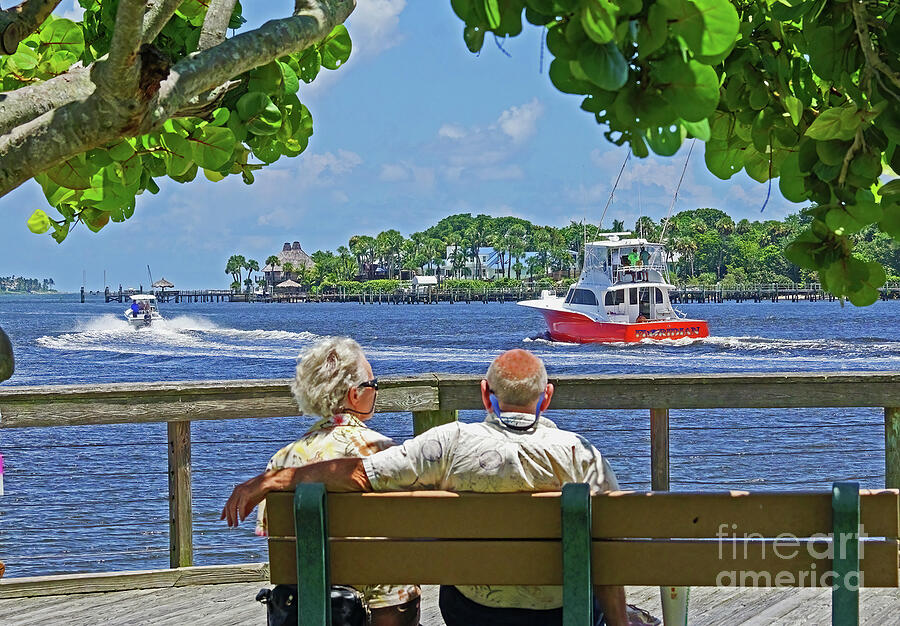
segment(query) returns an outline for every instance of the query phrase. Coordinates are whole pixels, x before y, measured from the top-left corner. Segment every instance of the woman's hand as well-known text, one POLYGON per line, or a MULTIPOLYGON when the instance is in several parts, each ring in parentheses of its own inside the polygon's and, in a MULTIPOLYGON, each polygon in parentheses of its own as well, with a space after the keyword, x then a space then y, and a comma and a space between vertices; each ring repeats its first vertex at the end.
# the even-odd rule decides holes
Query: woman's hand
POLYGON ((221 513, 220 520, 227 520, 228 527, 236 527, 240 521, 244 520, 250 513, 265 497, 268 492, 272 490, 268 480, 270 472, 266 472, 235 486, 221 513))

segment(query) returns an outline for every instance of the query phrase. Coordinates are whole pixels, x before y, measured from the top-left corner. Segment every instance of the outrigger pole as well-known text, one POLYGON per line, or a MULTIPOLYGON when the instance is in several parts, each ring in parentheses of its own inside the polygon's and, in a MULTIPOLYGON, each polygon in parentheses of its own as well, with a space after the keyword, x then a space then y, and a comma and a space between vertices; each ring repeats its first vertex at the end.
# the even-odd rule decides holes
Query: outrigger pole
POLYGON ((659 243, 663 244, 664 235, 669 223, 672 211, 677 201, 678 193, 684 178, 689 161, 696 139, 693 139, 691 143, 687 157, 684 163, 683 169, 667 214, 660 236, 659 243))

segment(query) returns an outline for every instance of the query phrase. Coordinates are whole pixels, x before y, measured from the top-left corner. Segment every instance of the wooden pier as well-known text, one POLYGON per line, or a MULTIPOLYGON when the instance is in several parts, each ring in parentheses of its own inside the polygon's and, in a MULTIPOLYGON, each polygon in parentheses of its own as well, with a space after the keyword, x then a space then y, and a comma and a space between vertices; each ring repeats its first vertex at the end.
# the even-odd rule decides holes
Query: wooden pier
MULTIPOLYGON (((0 580, 0 623, 37 624, 66 622, 70 624, 105 623, 153 623, 236 624, 263 619, 261 607, 253 603, 254 592, 267 583, 266 564, 194 566, 194 525, 208 537, 222 502, 192 489, 192 421, 246 418, 292 418, 297 412, 287 379, 135 383, 33 387, 0 387, 0 429, 154 423, 168 423, 157 445, 167 447, 169 516, 156 533, 168 527, 170 565, 173 569, 131 572, 91 573, 0 580)), ((838 372, 834 373, 758 373, 686 375, 560 376, 552 378, 556 388, 554 409, 639 409, 647 412, 647 421, 632 428, 648 435, 651 487, 663 491, 681 477, 670 477, 670 458, 684 455, 670 446, 669 412, 673 409, 875 407, 883 408, 884 422, 873 427, 883 433, 884 487, 900 488, 900 372, 838 372)), ((691 591, 691 624, 753 624, 794 623, 801 617, 809 623, 827 623, 831 605, 829 591, 696 588, 691 591)), ((426 374, 414 376, 380 378, 377 412, 411 413, 414 433, 457 418, 458 411, 481 409, 477 375, 426 374)), ((898 590, 863 589, 861 623, 886 624, 896 617, 898 590)), ((659 614, 658 588, 629 588, 629 600, 659 614)), ((146 510, 141 508, 140 519, 122 518, 118 531, 123 542, 140 541, 146 510)), ((5 531, 7 574, 15 573, 17 536, 5 531)), ((430 589, 422 624, 442 624, 433 607, 436 593, 430 589)), ((710 489, 730 487, 715 476, 690 476, 710 489)), ((222 527, 222 537, 227 544, 241 539, 222 527)), ((834 478, 847 478, 848 467, 834 466, 834 478)), ((231 475, 219 479, 232 485, 231 475)), ((723 418, 721 428, 728 428, 727 418, 723 418)))
MULTIPOLYGON (((88 593, 0 599, 0 623, 21 626, 42 626, 52 623, 65 623, 69 626, 145 624, 178 626, 189 623, 193 626, 265 625, 266 615, 264 607, 254 600, 256 593, 268 583, 259 581, 88 593)), ((690 624, 698 626, 757 626, 831 623, 830 589, 770 590, 701 587, 690 589, 690 624)), ((896 589, 862 589, 860 601, 860 624, 867 626, 879 626, 896 623, 900 592, 896 589)), ((649 611, 656 616, 661 616, 659 589, 655 587, 626 587, 627 601, 649 611)), ((420 625, 425 626, 444 626, 437 603, 438 587, 426 586, 423 590, 420 625)))
MULTIPOLYGON (((418 291, 406 288, 391 292, 361 291, 351 292, 340 290, 324 293, 312 293, 304 291, 259 294, 226 290, 161 290, 153 292, 158 301, 164 303, 209 303, 232 302, 292 303, 317 303, 330 302, 372 304, 501 303, 540 298, 541 290, 523 287, 516 289, 429 289, 418 291)), ((712 285, 699 285, 677 286, 670 291, 672 304, 698 303, 803 301, 808 302, 833 302, 837 300, 818 283, 770 283, 728 286, 712 285)), ((127 290, 111 291, 107 288, 104 293, 105 302, 125 302, 130 296, 144 292, 140 290, 127 290)), ((880 289, 880 300, 900 300, 900 283, 888 283, 880 289)), ((566 294, 562 289, 557 295, 566 294)))

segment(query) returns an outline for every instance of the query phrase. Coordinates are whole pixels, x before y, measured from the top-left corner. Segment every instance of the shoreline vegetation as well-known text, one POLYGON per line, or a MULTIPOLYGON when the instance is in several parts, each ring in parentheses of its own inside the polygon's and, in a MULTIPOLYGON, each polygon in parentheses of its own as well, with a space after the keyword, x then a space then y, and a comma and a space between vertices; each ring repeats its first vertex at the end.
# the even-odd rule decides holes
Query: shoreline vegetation
POLYGON ((33 278, 28 278, 14 275, 12 276, 0 276, 0 295, 49 295, 59 293, 52 287, 56 284, 52 278, 45 278, 41 279, 33 278))
MULTIPOLYGON (((812 218, 804 212, 787 216, 784 220, 737 221, 720 209, 703 208, 682 211, 660 224, 645 215, 628 227, 619 219, 602 231, 598 225, 573 221, 565 227, 542 226, 518 217, 495 217, 468 213, 449 215, 430 228, 404 236, 394 228, 374 235, 353 235, 345 246, 312 252, 309 264, 281 263, 278 256, 268 256, 264 265, 236 254, 230 257, 225 270, 233 279, 230 287, 235 291, 261 288, 269 292, 286 279, 295 282, 296 288, 314 293, 341 290, 345 293, 392 291, 413 275, 438 277, 443 288, 516 288, 525 284, 566 287, 577 278, 583 255, 583 241, 595 238, 597 233, 631 231, 635 237, 665 242, 673 283, 679 286, 714 285, 725 288, 746 284, 795 283, 805 284, 819 282, 817 273, 798 266, 785 258, 785 247, 809 226, 812 218)), ((885 267, 888 281, 900 281, 900 245, 872 226, 853 235, 856 253, 866 261, 877 261, 885 267)))

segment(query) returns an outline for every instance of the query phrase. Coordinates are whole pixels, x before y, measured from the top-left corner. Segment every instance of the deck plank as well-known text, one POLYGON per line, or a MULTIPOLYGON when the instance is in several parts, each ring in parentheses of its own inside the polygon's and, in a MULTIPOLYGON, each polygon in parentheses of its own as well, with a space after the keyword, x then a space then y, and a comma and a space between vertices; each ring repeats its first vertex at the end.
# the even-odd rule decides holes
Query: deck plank
MULTIPOLYGON (((257 591, 265 585, 259 582, 249 582, 65 595, 0 600, 0 624, 12 623, 23 626, 36 626, 51 623, 64 623, 68 626, 77 626, 101 623, 119 626, 136 624, 209 626, 265 624, 265 608, 254 601, 257 591)), ((830 624, 830 590, 795 589, 762 590, 700 587, 691 589, 690 604, 690 621, 691 625, 738 624, 749 626, 777 624, 830 624)), ((900 589, 863 589, 861 596, 861 623, 870 625, 900 623, 900 589)), ((628 587, 627 601, 660 616, 659 591, 657 587, 628 587)), ((438 587, 430 586, 423 589, 422 626, 444 626, 438 607, 438 587)))

